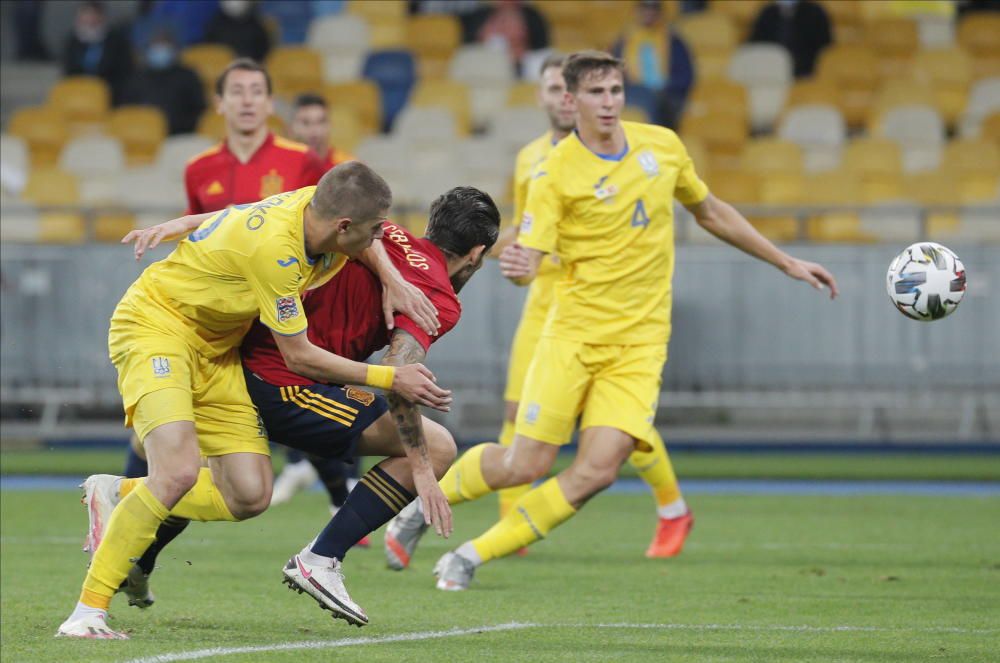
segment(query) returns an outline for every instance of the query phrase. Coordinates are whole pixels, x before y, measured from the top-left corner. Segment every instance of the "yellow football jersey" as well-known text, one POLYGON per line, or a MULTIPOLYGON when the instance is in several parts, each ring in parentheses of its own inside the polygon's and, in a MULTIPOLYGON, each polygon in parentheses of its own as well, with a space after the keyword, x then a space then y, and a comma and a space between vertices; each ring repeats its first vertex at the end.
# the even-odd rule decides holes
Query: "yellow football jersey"
MULTIPOLYGON (((533 171, 548 155, 556 144, 550 130, 526 145, 518 152, 515 163, 514 184, 514 211, 513 224, 518 227, 522 218, 533 171)), ((540 302, 534 305, 547 307, 551 302, 551 290, 558 275, 562 270, 557 255, 551 254, 542 261, 536 278, 530 287, 529 297, 540 302)))
POLYGON ((623 121, 627 145, 620 155, 598 155, 586 147, 575 133, 560 142, 534 172, 518 238, 523 246, 558 255, 566 268, 565 276, 556 283, 554 309, 547 321, 544 335, 596 344, 638 344, 667 342, 670 330, 671 281, 674 263, 673 199, 687 205, 697 204, 708 196, 708 188, 699 178, 683 145, 675 133, 663 127, 623 121))
POLYGON ((168 257, 149 266, 127 292, 115 312, 116 319, 177 333, 190 342, 204 355, 215 358, 238 345, 256 316, 273 331, 292 336, 305 330, 307 323, 300 296, 302 292, 335 274, 346 261, 346 256, 328 253, 316 260, 310 259, 305 250, 303 211, 313 197, 315 186, 276 195, 256 203, 228 208, 211 217, 180 243, 168 257))

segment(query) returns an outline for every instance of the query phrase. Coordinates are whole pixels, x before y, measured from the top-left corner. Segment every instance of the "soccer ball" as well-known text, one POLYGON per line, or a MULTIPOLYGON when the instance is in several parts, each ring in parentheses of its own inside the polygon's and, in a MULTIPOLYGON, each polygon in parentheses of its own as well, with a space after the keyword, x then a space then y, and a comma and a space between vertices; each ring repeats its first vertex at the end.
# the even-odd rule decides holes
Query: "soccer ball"
POLYGON ((961 260, 948 248, 934 242, 919 242, 908 247, 890 263, 887 275, 887 290, 890 299, 899 311, 911 319, 923 321, 938 320, 951 314, 961 302, 966 290, 966 272, 961 260))

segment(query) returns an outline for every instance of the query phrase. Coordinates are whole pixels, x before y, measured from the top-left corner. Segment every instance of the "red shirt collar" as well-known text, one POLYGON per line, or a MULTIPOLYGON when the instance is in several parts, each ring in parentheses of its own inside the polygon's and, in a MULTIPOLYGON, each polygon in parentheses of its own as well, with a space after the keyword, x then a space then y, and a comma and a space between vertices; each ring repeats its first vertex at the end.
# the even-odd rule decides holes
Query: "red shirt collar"
MULTIPOLYGON (((250 163, 262 152, 274 144, 274 134, 269 131, 264 141, 261 145, 250 157, 246 163, 250 163)), ((222 140, 222 151, 227 154, 236 161, 239 161, 235 154, 229 149, 228 140, 222 140)))

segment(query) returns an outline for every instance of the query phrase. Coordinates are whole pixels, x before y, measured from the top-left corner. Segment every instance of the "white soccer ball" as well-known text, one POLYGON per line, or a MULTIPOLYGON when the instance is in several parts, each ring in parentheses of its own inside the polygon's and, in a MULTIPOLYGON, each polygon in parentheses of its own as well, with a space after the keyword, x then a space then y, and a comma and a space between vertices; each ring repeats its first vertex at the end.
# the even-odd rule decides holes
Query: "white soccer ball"
POLYGON ((966 272, 961 260, 949 249, 934 242, 918 242, 908 247, 891 262, 887 274, 887 289, 890 300, 902 314, 914 320, 929 321, 941 319, 952 313, 962 300, 966 290, 966 272))

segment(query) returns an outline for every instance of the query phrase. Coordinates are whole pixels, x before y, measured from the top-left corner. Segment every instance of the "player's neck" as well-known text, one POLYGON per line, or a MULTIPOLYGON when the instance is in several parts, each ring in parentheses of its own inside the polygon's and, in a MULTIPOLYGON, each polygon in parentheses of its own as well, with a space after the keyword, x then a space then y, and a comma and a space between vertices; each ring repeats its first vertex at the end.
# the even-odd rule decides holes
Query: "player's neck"
POLYGON ((318 246, 319 242, 319 232, 316 221, 311 205, 307 205, 303 210, 303 235, 306 254, 310 259, 315 259, 325 252, 318 246))
POLYGON ((619 122, 610 133, 605 133, 598 130, 585 127, 577 127, 577 133, 582 143, 594 153, 607 155, 618 154, 624 150, 626 145, 626 139, 624 130, 619 122))
POLYGON ((228 131, 226 140, 228 148, 241 163, 247 163, 250 159, 263 144, 266 140, 269 133, 268 127, 265 124, 251 133, 242 133, 234 131, 228 131))
POLYGON ((557 143, 564 139, 571 133, 571 129, 567 130, 563 130, 555 127, 550 128, 553 143, 557 143))
POLYGON ((448 275, 455 294, 459 293, 464 286, 476 271, 473 265, 463 258, 456 258, 445 252, 448 275))

